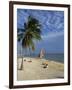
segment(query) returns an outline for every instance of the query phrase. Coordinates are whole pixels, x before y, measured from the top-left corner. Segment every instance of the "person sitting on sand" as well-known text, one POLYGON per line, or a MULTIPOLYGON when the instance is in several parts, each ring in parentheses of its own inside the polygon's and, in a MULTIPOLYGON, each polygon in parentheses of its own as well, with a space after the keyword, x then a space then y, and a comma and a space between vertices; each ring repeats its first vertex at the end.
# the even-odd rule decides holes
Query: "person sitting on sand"
POLYGON ((44 65, 43 68, 47 68, 48 66, 48 61, 44 62, 41 64, 44 65))

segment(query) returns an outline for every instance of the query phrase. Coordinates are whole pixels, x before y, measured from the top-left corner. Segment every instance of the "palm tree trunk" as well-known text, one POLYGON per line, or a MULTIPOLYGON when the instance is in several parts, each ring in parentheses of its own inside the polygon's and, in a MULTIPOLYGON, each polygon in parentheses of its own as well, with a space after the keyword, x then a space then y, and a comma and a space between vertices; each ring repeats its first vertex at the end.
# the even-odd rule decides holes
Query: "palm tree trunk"
MULTIPOLYGON (((30 47, 29 48, 29 57, 30 55, 31 56, 30 47)), ((31 57, 30 57, 30 61, 31 61, 31 57)))
POLYGON ((22 58, 20 70, 23 70, 23 59, 22 50, 22 46, 21 48, 21 58, 22 58))

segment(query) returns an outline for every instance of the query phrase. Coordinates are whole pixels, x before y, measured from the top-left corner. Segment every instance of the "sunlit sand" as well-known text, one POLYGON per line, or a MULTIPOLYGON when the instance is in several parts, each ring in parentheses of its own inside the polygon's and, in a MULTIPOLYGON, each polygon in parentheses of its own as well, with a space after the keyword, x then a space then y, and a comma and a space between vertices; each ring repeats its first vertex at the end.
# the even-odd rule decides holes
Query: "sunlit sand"
MULTIPOLYGON (((23 69, 21 70, 17 69, 17 80, 37 80, 41 79, 39 80, 44 79, 53 79, 60 78, 58 79, 63 78, 64 78, 64 64, 62 63, 57 62, 43 59, 38 58, 34 58, 24 57, 23 60, 23 69), (45 69, 44 67, 45 65, 43 64, 47 63, 48 65, 45 69)), ((22 59, 23 58, 18 58, 17 66, 18 65, 19 65, 22 59)))

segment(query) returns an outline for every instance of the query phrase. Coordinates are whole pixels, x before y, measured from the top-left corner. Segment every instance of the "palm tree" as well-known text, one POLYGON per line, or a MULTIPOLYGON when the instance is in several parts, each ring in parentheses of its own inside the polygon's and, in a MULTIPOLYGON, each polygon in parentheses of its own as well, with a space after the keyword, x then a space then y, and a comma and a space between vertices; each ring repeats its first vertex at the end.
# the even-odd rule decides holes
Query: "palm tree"
MULTIPOLYGON (((41 25, 40 25, 38 20, 35 18, 30 16, 29 15, 28 20, 25 24, 24 22, 24 29, 20 29, 20 31, 18 29, 18 37, 18 41, 21 41, 23 49, 24 48, 28 48, 29 50, 30 53, 30 50, 33 50, 34 52, 35 48, 34 40, 38 40, 36 41, 41 40, 41 25), (20 32, 21 30, 21 33, 19 33, 20 32)), ((22 60, 22 64, 23 64, 23 58, 22 60)), ((22 66, 23 66, 24 65, 22 65, 22 66)), ((21 68, 22 70, 22 67, 21 68)))
MULTIPOLYGON (((22 45, 22 41, 24 29, 20 29, 19 27, 17 34, 18 43, 19 42, 21 43, 19 44, 22 45), (23 30, 23 31, 22 32, 22 30, 23 30)), ((20 46, 21 50, 20 48, 20 55, 22 59, 21 66, 19 69, 22 70, 23 68, 23 60, 22 51, 22 47, 20 46)))

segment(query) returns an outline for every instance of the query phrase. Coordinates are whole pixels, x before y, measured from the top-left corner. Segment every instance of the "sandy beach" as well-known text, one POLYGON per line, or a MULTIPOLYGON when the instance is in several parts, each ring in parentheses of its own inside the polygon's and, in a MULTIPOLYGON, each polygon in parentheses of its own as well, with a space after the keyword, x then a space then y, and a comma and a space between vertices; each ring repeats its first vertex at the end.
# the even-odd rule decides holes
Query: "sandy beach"
MULTIPOLYGON (((17 69, 17 80, 32 80, 47 79, 53 79, 60 78, 58 79, 63 78, 64 78, 64 64, 62 63, 57 62, 43 59, 38 58, 34 58, 24 57, 23 60, 23 70, 21 70, 17 69), (48 63, 48 67, 46 68, 45 69, 43 63, 48 63), (33 62, 28 62, 31 60, 33 62), (24 61, 25 60, 27 61, 24 61)), ((18 64, 19 66, 20 61, 21 63, 22 58, 18 58, 17 66, 18 64)))

